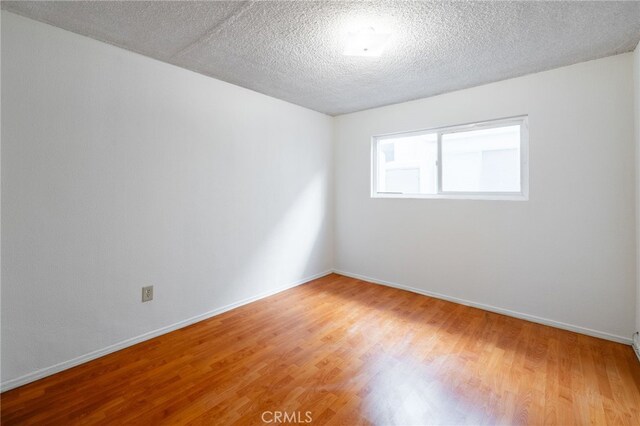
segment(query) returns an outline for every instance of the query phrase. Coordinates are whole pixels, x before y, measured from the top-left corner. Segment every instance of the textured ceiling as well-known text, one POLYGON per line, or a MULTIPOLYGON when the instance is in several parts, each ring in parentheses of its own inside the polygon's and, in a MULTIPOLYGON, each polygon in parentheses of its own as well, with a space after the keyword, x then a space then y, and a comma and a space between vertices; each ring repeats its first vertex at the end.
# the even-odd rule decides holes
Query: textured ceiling
POLYGON ((632 50, 640 40, 640 2, 420 2, 388 1, 354 2, 22 2, 2 1, 2 8, 47 23, 322 112, 335 115, 433 95, 632 50), (393 35, 383 55, 377 58, 342 56, 347 33, 369 26, 393 35))

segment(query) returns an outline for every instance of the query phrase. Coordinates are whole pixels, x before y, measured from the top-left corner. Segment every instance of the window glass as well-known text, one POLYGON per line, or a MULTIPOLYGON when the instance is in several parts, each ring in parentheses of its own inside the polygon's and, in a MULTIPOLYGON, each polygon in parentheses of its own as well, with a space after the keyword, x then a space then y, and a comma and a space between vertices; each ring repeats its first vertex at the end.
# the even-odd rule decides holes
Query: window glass
POLYGON ((381 140, 378 144, 378 193, 425 194, 437 194, 437 134, 425 134, 416 136, 403 136, 381 140))
POLYGON ((520 125, 485 129, 442 134, 442 191, 447 192, 517 192, 521 191, 520 172, 520 125))

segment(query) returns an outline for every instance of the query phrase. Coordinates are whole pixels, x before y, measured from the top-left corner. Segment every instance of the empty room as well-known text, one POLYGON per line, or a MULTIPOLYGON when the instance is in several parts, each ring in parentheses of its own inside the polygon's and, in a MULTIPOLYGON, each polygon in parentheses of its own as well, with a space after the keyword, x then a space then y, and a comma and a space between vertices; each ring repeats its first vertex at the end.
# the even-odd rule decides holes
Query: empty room
POLYGON ((640 1, 1 1, 0 37, 1 145, 0 418, 2 425, 640 425, 640 1))

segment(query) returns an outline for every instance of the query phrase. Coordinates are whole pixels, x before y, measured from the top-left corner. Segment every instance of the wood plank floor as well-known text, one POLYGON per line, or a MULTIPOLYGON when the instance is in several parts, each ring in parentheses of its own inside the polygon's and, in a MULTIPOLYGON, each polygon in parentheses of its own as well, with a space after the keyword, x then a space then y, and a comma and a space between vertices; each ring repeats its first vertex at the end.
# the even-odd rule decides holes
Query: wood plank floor
POLYGON ((629 346, 597 339, 337 275, 331 275, 312 282, 2 394, 2 425, 23 424, 263 424, 284 411, 293 420, 319 425, 394 424, 584 424, 640 425, 640 364, 629 346))

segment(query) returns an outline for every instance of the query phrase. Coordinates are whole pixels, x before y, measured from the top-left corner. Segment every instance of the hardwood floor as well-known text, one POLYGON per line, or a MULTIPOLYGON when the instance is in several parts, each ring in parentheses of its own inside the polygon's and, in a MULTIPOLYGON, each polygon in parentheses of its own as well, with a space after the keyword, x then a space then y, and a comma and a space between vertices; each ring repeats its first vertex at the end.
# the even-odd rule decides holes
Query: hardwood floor
POLYGON ((593 424, 640 425, 640 363, 629 346, 589 337, 395 289, 375 285, 333 274, 312 282, 2 394, 1 398, 2 424, 260 424, 287 419, 319 425, 394 424, 593 424))

